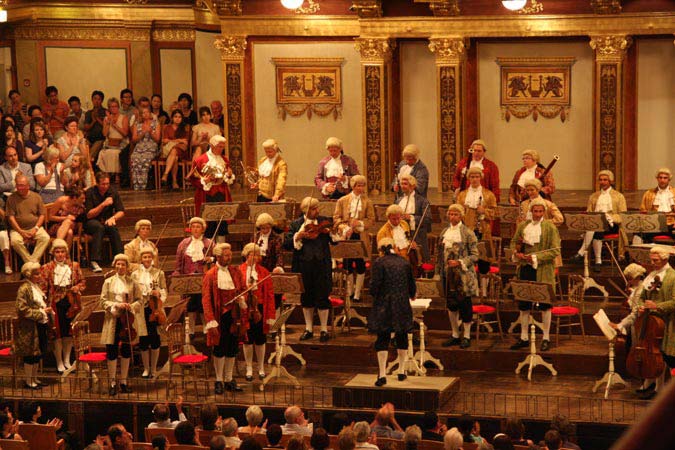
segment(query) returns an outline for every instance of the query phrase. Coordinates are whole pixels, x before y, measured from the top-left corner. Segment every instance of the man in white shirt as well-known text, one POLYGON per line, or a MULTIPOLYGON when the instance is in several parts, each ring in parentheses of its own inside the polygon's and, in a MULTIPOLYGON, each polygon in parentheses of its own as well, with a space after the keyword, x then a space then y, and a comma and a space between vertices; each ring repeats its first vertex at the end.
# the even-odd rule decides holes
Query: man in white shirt
POLYGON ((19 162, 17 150, 13 147, 10 146, 5 149, 5 162, 0 167, 0 193, 4 194, 6 198, 16 190, 15 179, 18 173, 25 175, 28 181, 31 190, 35 190, 35 182, 32 169, 30 164, 19 162))
POLYGON ((313 433, 313 424, 306 419, 302 410, 299 406, 295 405, 287 407, 284 413, 284 417, 286 421, 286 424, 282 426, 282 430, 283 434, 299 434, 302 436, 311 436, 313 433))
POLYGON ((238 423, 234 418, 230 417, 223 421, 222 426, 222 431, 225 437, 226 445, 229 449, 235 448, 239 448, 241 444, 241 439, 237 436, 238 430, 238 423))
POLYGON ((148 424, 148 428, 175 428, 180 422, 188 420, 182 410, 183 400, 182 396, 179 396, 176 402, 176 407, 178 414, 178 420, 174 421, 171 421, 170 416, 170 411, 168 403, 163 404, 159 403, 155 405, 152 411, 155 421, 148 424))
MULTIPOLYGON (((640 212, 651 212, 666 213, 666 222, 670 233, 675 225, 675 214, 668 214, 675 212, 675 188, 669 185, 672 178, 671 169, 663 167, 658 169, 656 173, 657 187, 646 191, 643 195, 640 207, 640 212)), ((655 235, 666 233, 643 234, 644 240, 651 243, 655 235)))

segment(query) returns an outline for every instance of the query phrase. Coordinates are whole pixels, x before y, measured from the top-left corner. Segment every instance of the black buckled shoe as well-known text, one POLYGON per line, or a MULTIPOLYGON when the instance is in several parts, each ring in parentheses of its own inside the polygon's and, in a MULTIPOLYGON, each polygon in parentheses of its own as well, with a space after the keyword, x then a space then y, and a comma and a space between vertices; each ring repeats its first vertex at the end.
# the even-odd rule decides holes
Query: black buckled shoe
POLYGON ((126 384, 122 384, 121 382, 120 387, 120 392, 126 394, 131 393, 133 392, 131 387, 130 387, 126 384))
POLYGON ((524 341, 526 340, 519 339, 519 340, 509 348, 512 350, 516 350, 524 348, 527 348, 529 345, 529 341, 524 341))
POLYGON ((380 387, 386 384, 387 382, 386 377, 380 377, 376 380, 375 385, 375 386, 380 387))
POLYGON ((216 381, 215 383, 214 392, 216 395, 220 395, 224 393, 224 385, 222 381, 216 381))
POLYGON ((584 256, 583 256, 578 253, 576 253, 572 258, 571 256, 570 261, 572 264, 576 264, 580 265, 584 263, 584 256))
POLYGON ((407 379, 407 375, 404 373, 402 374, 398 374, 398 381, 403 381, 407 379))
POLYGON ((301 341, 308 340, 313 338, 313 332, 306 330, 305 330, 299 339, 301 341))
POLYGON ((116 396, 117 394, 117 386, 115 385, 111 385, 109 389, 109 396, 116 396))
POLYGON ((245 380, 248 382, 252 382, 253 380, 253 376, 248 374, 245 376, 245 380))
POLYGON ((320 342, 327 342, 329 339, 330 338, 328 332, 324 331, 321 331, 320 336, 320 342))
POLYGON ((232 380, 232 381, 225 383, 225 388, 227 391, 234 392, 242 392, 243 390, 242 388, 237 385, 236 381, 232 380))
POLYGON ((448 347, 460 345, 461 341, 459 338, 455 338, 451 337, 448 340, 444 341, 443 341, 441 345, 444 347, 448 347))
POLYGON ((654 382, 645 388, 642 388, 635 390, 636 395, 637 394, 641 394, 650 391, 655 390, 656 387, 656 383, 654 382))
POLYGON ((542 342, 540 346, 540 350, 542 351, 546 351, 549 350, 550 346, 550 341, 548 340, 542 340, 542 342))
POLYGON ((470 339, 466 338, 463 338, 461 339, 460 348, 465 349, 470 347, 470 339))

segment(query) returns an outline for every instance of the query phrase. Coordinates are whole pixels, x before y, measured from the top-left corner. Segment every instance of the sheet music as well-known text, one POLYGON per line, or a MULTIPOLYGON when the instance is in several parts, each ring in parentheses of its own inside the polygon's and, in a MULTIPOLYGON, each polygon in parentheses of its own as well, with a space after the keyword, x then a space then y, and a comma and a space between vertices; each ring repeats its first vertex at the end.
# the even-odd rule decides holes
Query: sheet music
POLYGON ((425 310, 428 309, 431 303, 432 299, 430 298, 418 298, 414 300, 410 300, 411 307, 414 309, 421 309, 425 310))
POLYGON ((597 313, 593 315, 595 321, 608 340, 612 340, 617 336, 617 331, 609 325, 610 321, 603 309, 599 309, 597 313))

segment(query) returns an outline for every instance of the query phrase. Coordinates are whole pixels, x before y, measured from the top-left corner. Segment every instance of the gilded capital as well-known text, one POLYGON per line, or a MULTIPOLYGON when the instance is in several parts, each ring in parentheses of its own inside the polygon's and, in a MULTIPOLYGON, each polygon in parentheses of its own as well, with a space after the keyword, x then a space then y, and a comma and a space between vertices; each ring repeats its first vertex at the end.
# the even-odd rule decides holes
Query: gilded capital
POLYGON ((619 14, 622 8, 621 5, 621 0, 591 0, 590 2, 594 12, 597 14, 619 14))
POLYGON ((215 39, 213 44, 215 48, 219 50, 221 54, 221 60, 243 60, 247 43, 245 36, 220 36, 215 39))
POLYGON ((353 0, 350 10, 355 11, 360 18, 367 18, 382 17, 382 9, 381 0, 353 0))
POLYGON ((595 50, 596 54, 596 60, 601 61, 615 61, 620 62, 625 55, 626 51, 632 43, 630 36, 624 35, 604 35, 602 36, 591 36, 590 44, 591 48, 595 50))
POLYGON ((459 10, 458 0, 434 0, 428 5, 435 17, 436 16, 456 16, 460 14, 460 8, 459 10))
POLYGON ((462 61, 466 54, 467 46, 463 37, 453 36, 455 37, 434 37, 430 38, 428 47, 431 52, 435 54, 437 63, 458 63, 462 61))
POLYGON ((360 52, 362 61, 386 62, 391 61, 392 53, 396 46, 396 42, 394 40, 387 38, 355 38, 355 49, 360 52))

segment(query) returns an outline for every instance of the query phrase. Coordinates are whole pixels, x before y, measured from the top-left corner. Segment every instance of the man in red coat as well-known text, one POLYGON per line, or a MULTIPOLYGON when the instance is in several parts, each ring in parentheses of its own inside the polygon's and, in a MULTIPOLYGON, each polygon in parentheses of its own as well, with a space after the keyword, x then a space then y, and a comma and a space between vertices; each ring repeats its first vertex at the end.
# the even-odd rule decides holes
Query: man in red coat
POLYGON ((482 186, 494 193, 497 201, 499 204, 500 196, 499 171, 497 165, 492 161, 485 158, 486 148, 485 141, 478 139, 473 141, 468 151, 471 155, 459 161, 453 179, 453 187, 456 196, 463 190, 467 189, 470 183, 464 175, 471 167, 479 167, 483 172, 483 177, 481 183, 482 186))
POLYGON ((230 244, 222 243, 216 245, 213 252, 216 258, 216 265, 205 273, 202 286, 202 301, 206 323, 204 330, 207 335, 207 345, 212 348, 213 359, 216 376, 215 393, 222 394, 225 388, 229 391, 242 391, 233 379, 233 370, 239 342, 248 325, 248 315, 247 306, 244 296, 236 298, 245 288, 245 283, 239 269, 231 265, 232 253, 230 244), (235 327, 242 331, 238 332, 235 327))

